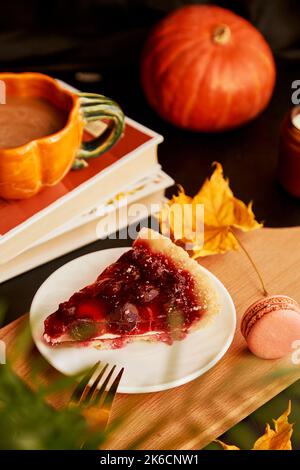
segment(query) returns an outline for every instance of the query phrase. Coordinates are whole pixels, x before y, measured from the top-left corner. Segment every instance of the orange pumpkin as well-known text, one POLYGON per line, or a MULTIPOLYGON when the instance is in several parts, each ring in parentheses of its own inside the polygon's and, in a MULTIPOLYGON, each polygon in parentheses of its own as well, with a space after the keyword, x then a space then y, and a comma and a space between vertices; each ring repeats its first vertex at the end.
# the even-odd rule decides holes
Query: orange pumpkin
POLYGON ((142 85, 151 106, 166 120, 182 128, 199 131, 220 131, 236 127, 254 118, 266 107, 272 94, 275 82, 275 66, 271 50, 261 34, 247 21, 228 10, 215 6, 196 5, 184 7, 172 13, 159 23, 150 36, 146 44, 142 59, 141 70, 142 85))

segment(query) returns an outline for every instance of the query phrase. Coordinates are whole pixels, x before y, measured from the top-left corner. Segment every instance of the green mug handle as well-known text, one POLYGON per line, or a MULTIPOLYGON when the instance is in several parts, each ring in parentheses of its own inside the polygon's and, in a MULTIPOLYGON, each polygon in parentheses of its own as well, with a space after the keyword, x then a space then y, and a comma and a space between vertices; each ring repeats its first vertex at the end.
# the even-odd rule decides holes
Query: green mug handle
POLYGON ((77 93, 80 98, 80 107, 83 114, 84 122, 97 121, 105 119, 108 124, 104 132, 98 137, 90 141, 81 143, 81 149, 79 149, 72 167, 72 169, 80 169, 88 166, 87 160, 91 158, 95 158, 107 151, 118 141, 124 129, 124 115, 118 104, 112 100, 100 94, 86 93, 77 93))

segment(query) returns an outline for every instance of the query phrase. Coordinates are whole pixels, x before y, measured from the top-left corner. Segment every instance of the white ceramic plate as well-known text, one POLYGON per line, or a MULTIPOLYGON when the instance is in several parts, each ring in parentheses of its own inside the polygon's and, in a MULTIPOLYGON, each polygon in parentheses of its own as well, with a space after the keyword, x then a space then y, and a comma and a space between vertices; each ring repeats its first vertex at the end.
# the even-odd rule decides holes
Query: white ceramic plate
POLYGON ((90 347, 65 347, 53 348, 44 343, 42 338, 43 330, 43 323, 46 317, 57 309, 58 304, 66 300, 76 291, 95 280, 99 274, 110 264, 118 259, 129 248, 114 248, 88 254, 73 260, 55 271, 42 285, 37 292, 31 305, 30 316, 31 329, 34 341, 41 354, 55 368, 64 374, 69 375, 77 373, 83 369, 91 366, 100 361, 126 368, 118 391, 122 393, 140 393, 160 391, 175 387, 188 382, 200 376, 213 367, 223 356, 232 342, 236 325, 236 314, 233 302, 228 292, 221 282, 211 273, 202 267, 203 271, 210 277, 219 294, 222 307, 220 312, 208 326, 188 335, 186 339, 176 342, 171 346, 161 343, 137 342, 115 350, 100 350, 90 347))

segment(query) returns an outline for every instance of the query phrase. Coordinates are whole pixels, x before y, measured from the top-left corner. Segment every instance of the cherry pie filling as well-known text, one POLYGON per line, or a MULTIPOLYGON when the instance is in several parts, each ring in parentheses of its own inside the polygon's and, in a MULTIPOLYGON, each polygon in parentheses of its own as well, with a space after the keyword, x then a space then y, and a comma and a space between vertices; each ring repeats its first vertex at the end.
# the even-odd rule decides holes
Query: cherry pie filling
POLYGON ((98 278, 95 282, 76 293, 66 302, 60 304, 58 310, 45 320, 45 331, 44 335, 47 341, 53 344, 65 341, 75 341, 87 343, 97 339, 113 341, 112 347, 120 347, 128 341, 132 335, 141 335, 158 334, 160 340, 171 344, 174 339, 183 339, 194 322, 198 321, 205 312, 205 305, 201 306, 196 298, 194 280, 188 271, 179 269, 170 258, 160 253, 153 253, 142 240, 135 247, 120 257, 118 261, 107 268, 98 278))

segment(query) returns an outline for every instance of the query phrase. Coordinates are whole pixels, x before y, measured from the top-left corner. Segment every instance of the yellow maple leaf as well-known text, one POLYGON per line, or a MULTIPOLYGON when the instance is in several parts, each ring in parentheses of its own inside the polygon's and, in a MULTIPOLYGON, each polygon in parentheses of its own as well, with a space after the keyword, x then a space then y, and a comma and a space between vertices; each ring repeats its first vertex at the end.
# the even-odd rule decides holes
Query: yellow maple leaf
POLYGON ((291 403, 289 400, 288 408, 277 420, 273 420, 274 424, 274 431, 267 423, 264 435, 257 440, 253 446, 253 450, 292 450, 291 438, 293 431, 293 424, 289 423, 288 418, 290 414, 291 410, 291 403))
MULTIPOLYGON (((169 235, 176 243, 185 245, 191 243, 191 248, 198 247, 199 241, 197 238, 197 233, 202 235, 201 231, 197 231, 196 228, 202 221, 197 219, 196 214, 193 210, 197 209, 193 205, 193 199, 185 193, 184 189, 179 185, 179 194, 174 196, 166 205, 163 205, 160 214, 160 222, 162 234, 169 235)), ((202 237, 201 235, 200 243, 200 247, 202 247, 202 237)))
MULTIPOLYGON (((293 431, 293 424, 289 423, 288 418, 290 414, 291 410, 291 403, 289 400, 288 408, 277 420, 273 420, 274 424, 274 429, 272 429, 268 423, 266 426, 265 433, 256 441, 252 449, 253 450, 292 450, 291 439, 293 431)), ((214 441, 218 443, 223 447, 224 450, 241 450, 236 446, 232 445, 228 445, 219 440, 214 441)))
POLYGON ((230 451, 235 450, 239 450, 241 449, 234 445, 228 445, 225 443, 219 440, 215 440, 215 442, 220 444, 223 448, 223 450, 228 450, 230 451))
POLYGON ((178 196, 175 196, 169 201, 167 210, 163 209, 160 214, 160 218, 162 233, 166 229, 173 240, 180 244, 184 244, 189 243, 192 258, 231 251, 240 247, 232 229, 239 229, 246 232, 255 229, 259 228, 263 225, 256 221, 252 208, 252 203, 247 205, 242 201, 236 198, 230 188, 228 179, 224 179, 222 167, 220 163, 214 163, 215 168, 211 177, 205 181, 203 185, 194 198, 187 196, 181 187, 178 196), (204 220, 197 220, 197 209, 202 204, 204 208, 204 220), (182 229, 183 219, 178 217, 180 211, 180 207, 184 208, 185 213, 184 222, 184 230, 182 229), (198 231, 199 226, 203 221, 204 225, 204 239, 198 231), (180 239, 176 234, 181 231, 183 235, 180 239), (177 213, 176 218, 176 211, 171 210, 176 207, 177 213))

